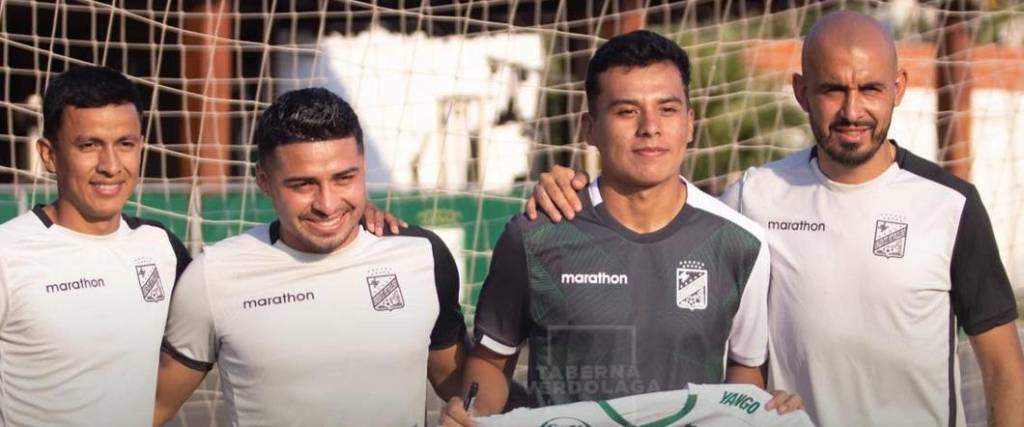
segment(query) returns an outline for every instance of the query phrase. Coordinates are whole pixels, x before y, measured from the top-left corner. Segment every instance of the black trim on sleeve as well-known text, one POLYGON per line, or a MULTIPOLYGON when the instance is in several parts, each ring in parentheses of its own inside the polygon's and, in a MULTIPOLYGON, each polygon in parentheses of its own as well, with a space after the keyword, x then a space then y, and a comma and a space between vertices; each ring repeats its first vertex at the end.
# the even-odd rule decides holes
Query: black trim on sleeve
POLYGON ((45 212, 43 208, 44 208, 44 204, 36 204, 32 209, 32 211, 42 223, 46 228, 50 228, 53 224, 52 220, 49 217, 45 212))
POLYGON ((1016 301, 1007 275, 1002 264, 989 218, 976 191, 972 186, 961 216, 954 245, 950 270, 952 286, 951 295, 954 309, 960 324, 969 335, 976 335, 997 326, 1014 320, 1017 316, 1016 301))
POLYGON ((528 338, 532 324, 529 312, 529 274, 525 247, 520 222, 524 220, 525 216, 516 216, 511 219, 494 247, 489 272, 481 289, 477 305, 474 324, 474 343, 479 344, 484 335, 508 347, 516 347, 528 338))
POLYGON ((268 232, 269 236, 270 245, 274 245, 280 238, 280 225, 279 220, 275 220, 270 223, 268 232))
MULTIPOLYGON (((434 350, 446 348, 464 339, 466 332, 466 326, 459 299, 461 280, 454 258, 445 243, 436 234, 429 230, 414 226, 400 230, 400 235, 426 238, 431 244, 434 268, 434 276, 439 305, 439 313, 431 333, 429 349, 434 350)), ((386 226, 384 235, 392 235, 386 226)))
POLYGON ((971 184, 954 176, 935 164, 919 157, 902 148, 897 146, 897 161, 902 169, 952 189, 966 198, 957 228, 950 266, 951 291, 950 296, 954 312, 959 323, 969 335, 976 335, 1017 318, 1017 309, 1012 287, 1001 260, 989 217, 975 187, 971 184))
POLYGON ((175 283, 179 279, 190 262, 192 258, 188 250, 179 238, 173 232, 158 221, 123 215, 123 218, 130 229, 136 229, 143 225, 147 225, 160 228, 167 234, 169 242, 175 254, 176 260, 175 283))
POLYGON ((210 371, 214 365, 213 363, 203 362, 194 360, 177 351, 166 339, 162 341, 161 347, 161 351, 173 358, 175 360, 189 368, 197 371, 206 372, 210 371))

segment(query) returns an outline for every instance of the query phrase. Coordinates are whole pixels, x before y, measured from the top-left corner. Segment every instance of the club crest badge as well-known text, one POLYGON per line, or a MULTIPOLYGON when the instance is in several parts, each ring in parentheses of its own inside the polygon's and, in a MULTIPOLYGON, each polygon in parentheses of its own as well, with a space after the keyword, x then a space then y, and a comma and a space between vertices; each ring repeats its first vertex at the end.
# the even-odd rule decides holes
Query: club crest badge
POLYGON ((136 264, 135 268, 136 272, 136 276, 141 290, 144 301, 149 302, 159 302, 165 300, 165 294, 163 290, 161 279, 156 264, 150 262, 144 263, 136 264))
POLYGON ((372 306, 376 311, 391 311, 400 309, 406 306, 396 274, 388 271, 375 271, 370 273, 366 278, 370 294, 372 306))
POLYGON ((889 258, 903 258, 905 251, 908 232, 908 224, 904 222, 894 221, 895 218, 877 219, 874 233, 873 254, 880 257, 889 258))
POLYGON ((682 261, 676 271, 676 296, 677 306, 684 309, 695 310, 702 310, 707 308, 708 304, 708 272, 703 263, 694 261, 682 261))

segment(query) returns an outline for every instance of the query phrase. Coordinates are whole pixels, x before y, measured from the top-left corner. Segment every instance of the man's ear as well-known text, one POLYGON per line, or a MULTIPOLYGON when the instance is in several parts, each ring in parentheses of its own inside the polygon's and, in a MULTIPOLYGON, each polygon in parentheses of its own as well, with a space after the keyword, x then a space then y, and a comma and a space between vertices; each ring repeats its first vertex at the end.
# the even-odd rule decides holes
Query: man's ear
POLYGON ((895 100, 894 105, 898 106, 901 102, 905 92, 908 82, 908 74, 906 70, 901 68, 897 72, 897 76, 895 84, 895 100))
POLYGON ((806 89, 806 83, 803 76, 797 72, 792 75, 792 88, 797 102, 805 112, 809 112, 809 106, 807 100, 805 91, 806 89))
POLYGON ((688 146, 695 140, 694 133, 694 113, 693 109, 688 107, 687 109, 688 111, 687 128, 688 126, 687 135, 688 137, 686 142, 686 146, 688 146))
POLYGON ((270 198, 270 178, 267 173, 263 165, 262 161, 257 161, 255 171, 256 182, 261 191, 270 198))
POLYGON ((36 147, 44 166, 49 173, 56 173, 56 158, 57 154, 56 149, 56 144, 52 141, 46 138, 39 138, 36 143, 36 147))
POLYGON ((589 145, 594 145, 594 139, 592 133, 594 127, 593 124, 593 118, 588 110, 587 112, 583 112, 581 119, 581 135, 585 141, 589 145))

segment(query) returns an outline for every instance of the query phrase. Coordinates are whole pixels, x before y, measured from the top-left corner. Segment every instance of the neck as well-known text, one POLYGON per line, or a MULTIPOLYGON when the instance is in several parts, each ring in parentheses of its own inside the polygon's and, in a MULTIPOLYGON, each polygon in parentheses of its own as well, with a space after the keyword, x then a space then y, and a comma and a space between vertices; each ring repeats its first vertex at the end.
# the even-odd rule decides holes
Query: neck
POLYGON ((599 188, 603 202, 611 216, 625 227, 637 233, 648 233, 656 231, 668 225, 678 214, 685 204, 687 196, 687 187, 677 176, 670 180, 652 187, 642 188, 635 188, 610 180, 599 180, 599 188))
POLYGON ((821 147, 816 147, 819 168, 824 175, 833 181, 845 184, 861 184, 872 180, 880 176, 892 165, 896 157, 896 146, 887 140, 866 163, 854 166, 849 166, 838 163, 831 159, 821 147))
POLYGON ((69 203, 59 198, 54 203, 43 208, 44 213, 50 218, 53 223, 79 233, 93 235, 106 235, 116 232, 119 228, 121 219, 120 215, 116 215, 108 219, 91 219, 84 216, 69 203))

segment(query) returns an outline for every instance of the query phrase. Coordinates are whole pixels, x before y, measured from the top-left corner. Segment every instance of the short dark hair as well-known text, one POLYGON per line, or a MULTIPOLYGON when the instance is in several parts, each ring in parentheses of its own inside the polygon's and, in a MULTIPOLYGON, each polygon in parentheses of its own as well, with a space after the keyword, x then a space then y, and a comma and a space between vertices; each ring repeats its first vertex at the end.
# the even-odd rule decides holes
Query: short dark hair
POLYGON ((317 87, 289 91, 278 97, 261 115, 257 121, 254 136, 254 142, 257 146, 257 158, 262 162, 269 158, 277 147, 281 145, 304 142, 313 142, 354 137, 361 154, 363 150, 362 130, 356 113, 346 101, 325 88, 317 87))
POLYGON ((90 65, 73 67, 52 80, 45 91, 43 105, 43 137, 55 142, 62 123, 62 117, 65 107, 70 106, 81 108, 94 108, 132 103, 139 114, 140 125, 143 108, 141 97, 135 87, 123 74, 110 68, 90 65))
POLYGON ((674 64, 681 74, 685 92, 687 105, 689 105, 689 88, 691 73, 690 61, 688 55, 679 45, 656 33, 645 30, 638 30, 613 37, 599 48, 589 62, 585 82, 585 89, 588 101, 588 106, 591 111, 595 110, 600 92, 599 75, 611 68, 620 66, 631 67, 644 67, 664 61, 668 61, 674 64))

